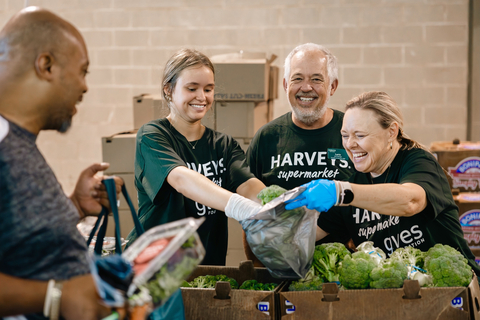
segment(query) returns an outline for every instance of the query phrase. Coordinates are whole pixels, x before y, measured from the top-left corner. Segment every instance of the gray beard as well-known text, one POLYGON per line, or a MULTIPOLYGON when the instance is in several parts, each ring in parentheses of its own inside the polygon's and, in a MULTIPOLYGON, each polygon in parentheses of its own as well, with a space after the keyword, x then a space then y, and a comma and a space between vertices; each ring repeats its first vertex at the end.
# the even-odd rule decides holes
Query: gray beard
POLYGON ((326 112, 330 97, 330 90, 329 90, 327 98, 324 104, 321 108, 317 108, 313 110, 307 109, 302 109, 298 107, 294 107, 289 103, 293 113, 294 113, 296 119, 309 126, 313 124, 324 116, 326 112))

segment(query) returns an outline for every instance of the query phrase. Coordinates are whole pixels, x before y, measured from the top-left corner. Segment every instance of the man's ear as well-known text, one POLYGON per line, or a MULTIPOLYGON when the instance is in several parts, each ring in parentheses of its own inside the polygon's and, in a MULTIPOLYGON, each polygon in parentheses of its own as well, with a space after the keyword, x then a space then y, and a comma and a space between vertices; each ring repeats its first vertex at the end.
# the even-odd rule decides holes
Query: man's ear
POLYGON ((333 83, 329 85, 331 85, 331 89, 330 94, 332 96, 338 87, 338 79, 337 79, 332 82, 333 83))
POLYGON ((283 86, 286 93, 287 91, 287 82, 285 78, 283 78, 283 86))
POLYGON ((48 52, 44 52, 44 53, 39 54, 35 60, 35 69, 38 77, 42 79, 49 80, 49 81, 53 79, 53 70, 52 70, 55 60, 55 59, 52 54, 48 52))

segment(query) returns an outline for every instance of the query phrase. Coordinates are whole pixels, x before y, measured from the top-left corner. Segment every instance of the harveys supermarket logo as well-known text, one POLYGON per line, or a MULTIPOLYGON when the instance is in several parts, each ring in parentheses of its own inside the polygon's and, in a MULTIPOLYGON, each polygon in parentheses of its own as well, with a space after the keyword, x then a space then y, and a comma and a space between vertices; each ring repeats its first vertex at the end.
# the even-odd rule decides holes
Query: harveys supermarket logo
POLYGON ((475 190, 480 183, 480 157, 470 157, 464 159, 458 163, 456 167, 448 167, 448 172, 451 177, 453 181, 453 188, 457 188, 462 187, 466 189, 470 189, 475 190))

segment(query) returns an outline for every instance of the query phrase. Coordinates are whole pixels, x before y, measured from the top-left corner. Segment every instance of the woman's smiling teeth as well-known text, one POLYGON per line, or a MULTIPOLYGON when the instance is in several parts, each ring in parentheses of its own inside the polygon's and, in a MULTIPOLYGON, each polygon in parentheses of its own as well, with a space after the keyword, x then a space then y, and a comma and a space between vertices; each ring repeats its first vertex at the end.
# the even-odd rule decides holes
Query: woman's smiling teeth
POLYGON ((366 153, 352 153, 354 159, 360 159, 366 156, 368 154, 366 153))
POLYGON ((207 106, 204 105, 201 105, 191 104, 189 105, 197 109, 203 109, 207 106))

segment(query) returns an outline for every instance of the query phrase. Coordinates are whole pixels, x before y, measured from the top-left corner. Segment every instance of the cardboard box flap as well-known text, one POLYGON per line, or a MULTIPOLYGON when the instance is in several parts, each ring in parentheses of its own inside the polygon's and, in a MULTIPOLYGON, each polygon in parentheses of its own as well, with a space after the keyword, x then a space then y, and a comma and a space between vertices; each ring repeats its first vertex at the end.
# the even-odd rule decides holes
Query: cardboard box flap
POLYGON ((430 148, 431 152, 441 151, 445 151, 443 152, 449 151, 456 152, 454 151, 475 150, 480 150, 480 141, 478 142, 462 141, 464 142, 457 141, 453 142, 447 141, 438 141, 436 142, 432 142, 430 148), (457 142, 459 143, 454 143, 457 142))

